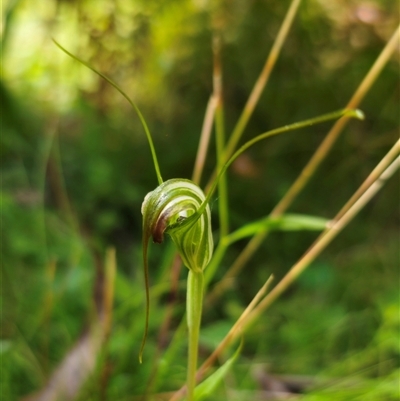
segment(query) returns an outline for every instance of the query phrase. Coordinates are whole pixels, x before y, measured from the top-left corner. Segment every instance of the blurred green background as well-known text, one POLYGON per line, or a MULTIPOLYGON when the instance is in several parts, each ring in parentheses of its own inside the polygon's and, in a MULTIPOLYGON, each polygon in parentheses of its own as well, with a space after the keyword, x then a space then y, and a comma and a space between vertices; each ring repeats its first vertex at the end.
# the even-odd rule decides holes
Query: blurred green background
MULTIPOLYGON (((61 52, 53 43, 53 39, 112 78, 137 102, 152 132, 164 179, 191 177, 206 105, 212 90, 212 31, 216 26, 222 34, 223 85, 226 131, 231 132, 270 50, 288 6, 289 1, 121 0, 52 0, 30 1, 6 0, 2 2, 1 155, 2 304, 1 327, 1 391, 4 400, 15 400, 46 387, 47 379, 89 327, 98 306, 98 283, 103 273, 106 250, 115 246, 117 262, 113 322, 106 356, 99 361, 91 380, 78 392, 80 399, 129 400, 144 392, 151 373, 149 366, 139 366, 136 357, 142 334, 144 315, 144 295, 141 252, 141 201, 157 183, 146 138, 137 116, 123 97, 98 76, 61 52)), ((398 173, 277 303, 270 308, 247 336, 240 360, 225 385, 240 391, 261 391, 263 386, 255 367, 265 374, 333 378, 337 381, 297 396, 309 400, 398 400, 400 350, 399 283, 399 177, 398 173), (351 377, 351 385, 341 386, 351 377)), ((311 1, 303 2, 269 82, 244 134, 243 141, 267 130, 344 107, 399 23, 399 3, 391 0, 311 1)), ((361 105, 367 119, 351 122, 311 181, 289 211, 332 218, 399 137, 399 53, 389 62, 361 105)), ((232 229, 267 215, 289 187, 331 126, 327 124, 264 141, 244 154, 229 171, 229 202, 232 229)), ((212 311, 204 311, 203 356, 207 356, 272 272, 278 280, 312 243, 316 233, 273 233, 252 259, 232 290, 228 291, 212 311)), ((158 292, 152 303, 149 344, 150 354, 156 349, 158 327, 165 317, 167 305, 169 245, 151 246, 150 278, 158 292)), ((184 348, 155 388, 158 392, 176 390, 185 380, 185 353, 184 348)), ((220 278, 247 242, 241 241, 229 250, 216 275, 220 278)), ((171 337, 184 311, 184 290, 182 286, 170 333, 171 337)), ((215 166, 215 149, 212 143, 202 185, 215 166)), ((218 236, 217 202, 212 209, 216 240, 218 236)), ((244 399, 227 397, 223 391, 216 399, 244 399)))

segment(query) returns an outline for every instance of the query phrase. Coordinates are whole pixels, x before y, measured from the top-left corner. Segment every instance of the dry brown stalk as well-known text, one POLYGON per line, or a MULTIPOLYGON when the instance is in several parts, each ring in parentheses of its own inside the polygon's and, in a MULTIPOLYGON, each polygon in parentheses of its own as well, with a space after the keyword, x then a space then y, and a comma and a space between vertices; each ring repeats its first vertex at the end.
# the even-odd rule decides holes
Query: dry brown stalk
MULTIPOLYGON (((285 195, 270 213, 271 217, 277 217, 285 212, 296 197, 305 186, 320 164, 326 156, 349 120, 349 117, 344 117, 336 122, 299 176, 285 195)), ((398 44, 400 33, 400 24, 394 33, 359 86, 345 108, 357 108, 394 52, 398 44)), ((226 273, 223 279, 215 287, 210 296, 215 297, 222 293, 229 283, 231 278, 237 275, 259 247, 268 234, 268 229, 255 235, 249 242, 226 273)))
MULTIPOLYGON (((300 4, 301 0, 292 0, 273 45, 262 70, 252 90, 241 115, 231 135, 226 147, 224 154, 223 161, 226 162, 233 152, 251 116, 268 81, 275 64, 289 31, 300 4)), ((216 176, 217 170, 215 169, 206 187, 206 193, 209 191, 210 187, 216 176)))

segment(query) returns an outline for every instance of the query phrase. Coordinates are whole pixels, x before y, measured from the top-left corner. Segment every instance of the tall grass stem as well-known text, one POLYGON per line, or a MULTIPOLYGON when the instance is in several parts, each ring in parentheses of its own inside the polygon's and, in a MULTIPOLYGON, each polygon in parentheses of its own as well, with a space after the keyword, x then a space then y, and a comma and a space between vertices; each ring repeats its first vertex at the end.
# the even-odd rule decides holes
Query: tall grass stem
MULTIPOLYGON (((332 147, 349 120, 346 116, 335 123, 325 138, 303 170, 284 196, 270 213, 270 216, 277 217, 286 211, 298 195, 304 188, 332 147)), ((368 92, 382 70, 389 60, 398 45, 400 33, 400 24, 389 40, 348 103, 347 107, 357 107, 368 92)), ((225 274, 224 280, 234 277, 238 274, 247 263, 263 242, 268 234, 268 229, 252 237, 225 274)), ((221 280, 220 288, 215 288, 215 291, 221 292, 223 283, 221 280)))

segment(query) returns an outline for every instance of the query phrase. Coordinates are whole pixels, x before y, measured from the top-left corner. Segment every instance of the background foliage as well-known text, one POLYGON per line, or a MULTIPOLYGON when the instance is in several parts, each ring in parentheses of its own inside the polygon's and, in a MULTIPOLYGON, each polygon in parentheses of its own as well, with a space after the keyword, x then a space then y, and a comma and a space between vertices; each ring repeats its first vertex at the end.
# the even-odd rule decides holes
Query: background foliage
MULTIPOLYGON (((138 366, 136 355, 142 334, 144 293, 141 254, 141 201, 157 184, 143 130, 127 102, 109 85, 60 51, 51 41, 52 37, 119 83, 140 107, 153 133, 164 179, 191 176, 206 104, 212 89, 211 31, 217 27, 223 34, 222 51, 226 131, 233 128, 265 60, 289 3, 285 1, 203 1, 43 0, 39 2, 11 0, 3 3, 1 104, 2 334, 2 390, 4 399, 14 400, 45 387, 49 376, 90 325, 99 304, 99 281, 102 277, 106 248, 115 247, 117 258, 113 323, 106 357, 81 392, 81 398, 124 400, 144 392, 151 370, 149 365, 138 366)), ((245 338, 245 350, 225 386, 240 391, 262 390, 264 373, 338 379, 303 396, 306 400, 334 399, 392 400, 398 396, 395 383, 399 376, 399 180, 397 175, 288 292, 266 314, 245 338)), ((247 128, 244 140, 272 128, 344 107, 398 23, 399 5, 396 1, 309 1, 304 1, 264 94, 247 128)), ((332 218, 398 137, 399 109, 399 60, 397 54, 384 70, 361 106, 367 120, 350 124, 314 178, 290 210, 332 218)), ((287 190, 328 130, 327 125, 312 128, 313 134, 292 133, 264 142, 238 159, 229 172, 230 211, 233 229, 267 214, 287 190)), ((222 300, 204 313, 203 352, 207 356, 271 272, 279 279, 310 245, 316 233, 273 233, 222 300)), ((167 246, 152 247, 150 264, 153 287, 150 352, 155 352, 158 328, 166 314, 169 280, 167 246)), ((157 391, 171 391, 183 384, 185 373, 184 344, 177 360, 168 361, 168 372, 160 375, 157 391)), ((241 240, 229 252, 216 275, 220 278, 244 246, 241 240)), ((173 333, 184 310, 184 289, 174 315, 173 333)), ((216 161, 213 148, 205 169, 210 174, 216 161)))

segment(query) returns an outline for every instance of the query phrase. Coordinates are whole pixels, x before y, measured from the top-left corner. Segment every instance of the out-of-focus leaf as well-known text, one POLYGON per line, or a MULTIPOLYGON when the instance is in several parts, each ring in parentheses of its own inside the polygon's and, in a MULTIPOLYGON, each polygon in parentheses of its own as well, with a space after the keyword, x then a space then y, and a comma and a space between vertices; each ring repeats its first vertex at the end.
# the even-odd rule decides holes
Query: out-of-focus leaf
POLYGON ((12 342, 7 340, 1 340, 0 343, 0 355, 7 353, 11 348, 12 344, 12 342))
POLYGON ((298 214, 285 214, 278 217, 267 217, 248 224, 235 231, 227 237, 227 241, 231 243, 243 238, 256 234, 264 230, 298 231, 302 230, 317 231, 323 230, 326 226, 329 220, 321 217, 298 214))

